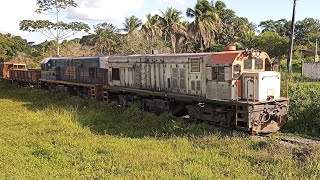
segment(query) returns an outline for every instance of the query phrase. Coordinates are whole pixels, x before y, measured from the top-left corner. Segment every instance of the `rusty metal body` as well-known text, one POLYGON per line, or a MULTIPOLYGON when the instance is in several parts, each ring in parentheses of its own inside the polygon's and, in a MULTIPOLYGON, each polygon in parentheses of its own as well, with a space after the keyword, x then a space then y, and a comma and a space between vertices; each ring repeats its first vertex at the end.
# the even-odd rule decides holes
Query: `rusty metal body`
POLYGON ((103 75, 102 70, 99 65, 100 65, 100 57, 83 57, 73 58, 64 57, 60 58, 48 58, 42 61, 41 66, 42 79, 49 80, 53 80, 70 82, 90 84, 102 84, 103 79, 103 75))
MULTIPOLYGON (((34 80, 38 80, 38 86, 50 90, 67 92, 73 95, 84 97, 91 97, 101 100, 117 100, 121 105, 128 106, 135 104, 142 109, 156 113, 171 112, 176 115, 188 115, 192 118, 212 122, 224 127, 237 129, 253 133, 266 133, 278 131, 288 120, 288 99, 280 96, 280 73, 271 70, 272 66, 269 56, 265 52, 257 51, 236 51, 232 48, 228 48, 229 51, 214 53, 164 54, 139 55, 123 56, 95 57, 67 58, 48 58, 42 61, 41 68, 41 78, 35 76, 34 80)), ((12 70, 13 73, 24 72, 12 70)), ((29 75, 23 77, 29 78, 29 75)))
POLYGON ((12 69, 26 69, 26 64, 22 62, 8 62, 0 61, 0 78, 1 78, 5 79, 10 78, 9 70, 12 69))
POLYGON ((100 61, 105 58, 103 57, 62 57, 60 58, 50 58, 44 59, 41 63, 41 77, 40 81, 39 86, 47 88, 52 90, 68 92, 71 94, 76 95, 83 97, 93 97, 102 100, 103 98, 103 94, 102 85, 106 84, 107 70, 100 67, 100 61))
POLYGON ((11 81, 18 82, 22 84, 28 85, 29 84, 35 85, 38 84, 38 81, 41 76, 41 70, 37 69, 10 69, 9 72, 10 78, 9 78, 11 81))
POLYGON ((177 112, 186 112, 192 118, 214 122, 226 127, 239 129, 255 133, 265 133, 278 131, 287 121, 288 105, 288 99, 280 97, 280 73, 271 71, 271 62, 269 57, 265 52, 255 51, 225 51, 227 52, 211 53, 175 54, 167 54, 123 56, 111 57, 107 58, 108 66, 108 72, 109 82, 105 89, 118 96, 120 104, 125 105, 138 104, 140 108, 155 112, 160 112, 171 111, 178 114, 177 112))

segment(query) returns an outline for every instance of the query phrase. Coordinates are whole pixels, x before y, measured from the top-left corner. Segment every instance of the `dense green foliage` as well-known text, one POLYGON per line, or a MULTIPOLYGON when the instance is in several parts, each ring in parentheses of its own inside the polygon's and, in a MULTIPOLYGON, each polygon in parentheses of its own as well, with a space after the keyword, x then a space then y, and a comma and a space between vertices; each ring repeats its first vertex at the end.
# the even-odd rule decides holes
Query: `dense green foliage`
POLYGON ((286 128, 290 131, 294 133, 298 133, 316 137, 320 138, 320 83, 316 82, 298 82, 294 83, 290 83, 289 89, 290 99, 290 117, 289 122, 286 128))
POLYGON ((15 57, 19 52, 23 52, 29 54, 31 54, 32 50, 32 48, 31 48, 26 40, 21 38, 20 36, 14 36, 10 34, 1 34, 0 32, 0 59, 11 59, 15 57))
POLYGON ((268 31, 261 34, 255 38, 255 42, 256 42, 258 47, 269 53, 267 54, 272 57, 280 57, 287 53, 289 49, 288 45, 289 41, 289 39, 278 34, 274 32, 273 32, 268 31))
POLYGON ((159 116, 140 111, 135 108, 124 108, 109 104, 73 97, 67 98, 63 95, 27 88, 16 87, 0 82, 0 157, 0 179, 142 179, 291 179, 319 179, 320 169, 320 147, 288 147, 271 140, 266 141, 237 132, 217 129, 207 124, 186 123, 182 119, 166 114, 159 116))

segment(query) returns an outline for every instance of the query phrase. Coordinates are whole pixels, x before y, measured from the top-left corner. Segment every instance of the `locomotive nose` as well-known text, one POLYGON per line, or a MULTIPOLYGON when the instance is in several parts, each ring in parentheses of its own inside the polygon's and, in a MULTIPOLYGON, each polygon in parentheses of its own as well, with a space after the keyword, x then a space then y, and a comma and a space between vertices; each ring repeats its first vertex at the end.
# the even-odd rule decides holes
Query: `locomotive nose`
POLYGON ((252 133, 255 134, 264 134, 276 132, 280 130, 286 123, 288 119, 287 115, 282 115, 284 116, 272 116, 268 121, 264 122, 253 122, 255 123, 252 128, 252 133))

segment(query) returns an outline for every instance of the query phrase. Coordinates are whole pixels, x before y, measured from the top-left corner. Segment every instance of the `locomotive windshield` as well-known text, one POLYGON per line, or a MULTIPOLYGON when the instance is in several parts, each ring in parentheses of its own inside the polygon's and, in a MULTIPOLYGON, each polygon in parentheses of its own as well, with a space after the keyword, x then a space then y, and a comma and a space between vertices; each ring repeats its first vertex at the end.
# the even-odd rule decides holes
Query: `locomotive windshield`
POLYGON ((251 59, 245 59, 244 62, 244 70, 263 70, 263 59, 259 58, 253 59, 249 58, 251 59))
POLYGON ((255 69, 258 70, 262 70, 263 68, 263 60, 264 59, 259 58, 255 59, 255 69))
POLYGON ((245 59, 244 62, 244 69, 247 70, 252 70, 253 59, 245 59))

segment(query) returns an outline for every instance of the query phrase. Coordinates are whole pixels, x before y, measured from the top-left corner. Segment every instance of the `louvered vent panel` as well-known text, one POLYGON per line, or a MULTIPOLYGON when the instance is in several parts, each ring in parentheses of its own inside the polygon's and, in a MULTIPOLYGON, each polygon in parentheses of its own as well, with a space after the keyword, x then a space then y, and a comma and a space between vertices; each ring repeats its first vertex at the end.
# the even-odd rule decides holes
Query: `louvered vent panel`
POLYGON ((178 78, 178 68, 172 68, 172 77, 174 78, 178 78))
POLYGON ((191 72, 200 72, 200 59, 191 59, 191 72))
POLYGON ((197 85, 196 90, 199 91, 201 90, 201 81, 197 81, 197 85))
POLYGON ((195 81, 191 81, 191 90, 195 91, 195 81))
POLYGON ((172 87, 174 88, 178 88, 178 79, 174 79, 176 78, 172 79, 172 87))

